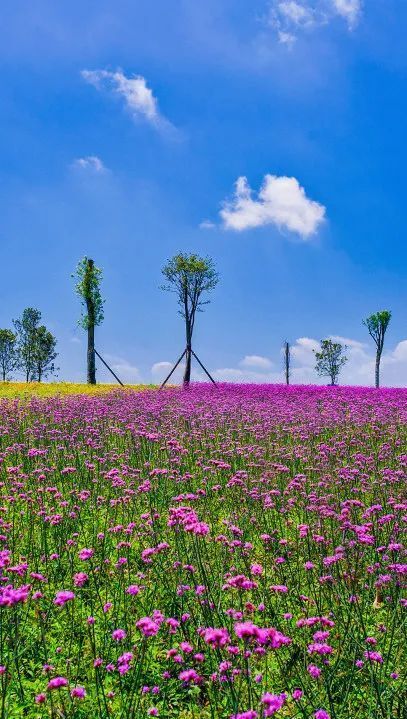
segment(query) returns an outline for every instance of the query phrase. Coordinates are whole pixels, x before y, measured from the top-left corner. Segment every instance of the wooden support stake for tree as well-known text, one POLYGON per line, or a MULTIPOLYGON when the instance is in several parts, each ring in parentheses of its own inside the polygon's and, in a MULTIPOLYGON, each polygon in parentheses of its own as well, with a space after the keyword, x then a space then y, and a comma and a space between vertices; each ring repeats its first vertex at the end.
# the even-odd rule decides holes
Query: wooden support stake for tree
POLYGON ((170 378, 184 357, 186 353, 187 350, 185 349, 174 366, 173 367, 168 375, 162 383, 160 387, 160 389, 164 389, 163 388, 170 378))
POLYGON ((212 383, 216 386, 217 386, 215 381, 212 377, 209 372, 202 363, 194 351, 191 348, 191 352, 201 367, 209 378, 212 383))
POLYGON ((111 368, 103 358, 98 352, 95 347, 94 350, 95 353, 102 362, 115 378, 121 386, 125 386, 123 382, 122 382, 111 368))

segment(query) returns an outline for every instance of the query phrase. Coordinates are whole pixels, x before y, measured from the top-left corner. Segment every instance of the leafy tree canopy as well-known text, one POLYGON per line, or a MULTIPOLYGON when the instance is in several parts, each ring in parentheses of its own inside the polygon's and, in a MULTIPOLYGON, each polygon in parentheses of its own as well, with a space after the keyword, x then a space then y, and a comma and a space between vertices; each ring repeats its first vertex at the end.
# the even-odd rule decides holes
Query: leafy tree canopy
POLYGON ((81 299, 82 307, 82 315, 78 323, 85 329, 91 325, 97 325, 101 324, 104 318, 104 313, 103 309, 104 301, 101 295, 100 286, 102 278, 102 270, 96 266, 91 259, 84 257, 77 265, 76 272, 73 276, 77 280, 75 288, 76 292, 81 299))
POLYGON ((319 376, 326 376, 330 377, 332 386, 336 384, 341 370, 343 366, 347 361, 347 358, 344 353, 346 351, 347 347, 334 342, 330 339, 321 340, 321 348, 319 352, 315 350, 316 364, 315 368, 319 376))

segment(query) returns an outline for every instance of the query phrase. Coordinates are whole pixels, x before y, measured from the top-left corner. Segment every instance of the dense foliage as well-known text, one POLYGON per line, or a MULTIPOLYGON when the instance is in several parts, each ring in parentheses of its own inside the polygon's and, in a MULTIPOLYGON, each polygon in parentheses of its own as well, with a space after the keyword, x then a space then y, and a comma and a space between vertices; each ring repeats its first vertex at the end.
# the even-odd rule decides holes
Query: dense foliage
POLYGON ((402 718, 406 685, 406 638, 403 580, 406 568, 402 534, 406 519, 407 391, 309 387, 199 386, 186 391, 119 391, 97 396, 68 396, 0 401, 0 717, 138 718, 156 716, 167 719, 260 719, 271 716, 324 719, 402 718))

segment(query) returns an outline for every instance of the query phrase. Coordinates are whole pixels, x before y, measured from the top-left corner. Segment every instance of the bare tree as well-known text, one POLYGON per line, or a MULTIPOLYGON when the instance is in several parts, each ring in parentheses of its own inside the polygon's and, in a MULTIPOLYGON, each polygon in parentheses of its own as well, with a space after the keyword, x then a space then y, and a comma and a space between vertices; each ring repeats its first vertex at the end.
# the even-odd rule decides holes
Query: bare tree
POLYGON ((179 312, 184 319, 186 336, 185 365, 183 383, 185 387, 189 386, 191 375, 192 341, 195 324, 196 313, 202 310, 203 306, 209 303, 209 299, 203 300, 203 296, 217 285, 219 278, 214 266, 212 259, 199 257, 195 254, 179 253, 169 260, 162 270, 162 272, 168 283, 161 288, 175 293, 180 308, 179 312))
POLYGON ((85 257, 78 264, 75 276, 77 280, 76 288, 76 292, 82 300, 83 312, 79 323, 87 332, 87 383, 96 385, 95 339, 95 326, 100 325, 104 318, 103 307, 104 301, 101 296, 100 289, 100 284, 102 277, 102 272, 100 268, 96 267, 92 259, 85 257))
POLYGON ((373 314, 363 321, 363 323, 367 328, 369 333, 376 345, 375 377, 375 386, 377 389, 380 385, 380 365, 382 352, 383 350, 385 334, 391 319, 391 311, 384 310, 373 314))
POLYGON ((347 362, 347 358, 344 354, 347 348, 339 343, 335 343, 330 339, 321 340, 321 350, 318 352, 314 350, 316 361, 315 368, 319 376, 327 376, 330 378, 332 386, 336 385, 342 367, 347 362))
POLYGON ((288 385, 290 384, 291 366, 291 347, 289 342, 285 341, 283 349, 284 353, 284 362, 285 376, 286 384, 288 385))
POLYGON ((4 382, 9 378, 10 374, 17 366, 17 353, 16 348, 17 336, 9 329, 0 329, 0 370, 3 382, 4 382))

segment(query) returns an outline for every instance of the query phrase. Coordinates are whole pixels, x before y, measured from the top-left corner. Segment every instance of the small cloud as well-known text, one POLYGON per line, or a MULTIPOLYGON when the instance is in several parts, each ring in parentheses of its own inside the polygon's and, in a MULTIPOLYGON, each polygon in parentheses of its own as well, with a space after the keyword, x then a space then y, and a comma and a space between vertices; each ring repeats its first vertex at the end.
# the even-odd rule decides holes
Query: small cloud
POLYGON ((199 228, 202 229, 212 229, 216 227, 216 224, 213 222, 209 220, 204 220, 199 224, 199 228))
POLYGON ((271 0, 266 23, 276 31, 280 43, 292 48, 299 34, 312 31, 328 24, 339 16, 347 22, 350 31, 355 27, 362 13, 362 0, 271 0))
MULTIPOLYGON (((138 368, 125 359, 120 357, 107 354, 104 358, 123 383, 128 384, 138 384, 140 381, 140 373, 138 368)), ((114 381, 113 376, 101 364, 99 370, 107 373, 109 380, 114 381)))
POLYGON ((75 159, 72 163, 72 167, 86 170, 90 170, 97 173, 102 173, 107 171, 107 169, 102 161, 99 157, 95 156, 86 156, 84 157, 75 159))
POLYGON ((75 344, 82 344, 81 339, 75 335, 70 338, 70 342, 71 342, 75 344))
POLYGON ((315 355, 313 353, 320 350, 320 343, 314 339, 306 337, 302 337, 297 339, 295 343, 291 348, 291 354, 297 363, 304 365, 308 367, 315 364, 315 355))
POLYGON ((332 341, 340 344, 349 348, 357 350, 363 350, 367 347, 366 343, 361 342, 359 341, 344 337, 335 335, 330 335, 329 337, 332 341))
POLYGON ((360 17, 362 10, 362 0, 332 0, 334 8, 339 15, 347 21, 349 29, 353 29, 357 23, 360 17))
POLYGON ((252 367, 260 369, 269 370, 272 366, 272 362, 267 358, 262 356, 252 355, 248 355, 243 358, 240 362, 240 366, 245 367, 252 367))
POLYGON ((81 73, 83 79, 100 91, 107 91, 119 96, 124 100, 125 105, 135 120, 141 118, 149 122, 157 127, 167 126, 171 127, 170 123, 161 116, 158 107, 158 102, 151 89, 148 87, 146 79, 140 75, 135 75, 128 77, 119 69, 114 72, 103 70, 82 70, 81 73))
POLYGON ((287 46, 290 50, 293 47, 296 40, 296 36, 294 34, 280 30, 278 32, 278 38, 280 43, 287 46))
POLYGON ((225 202, 220 213, 225 229, 239 231, 270 225, 296 233, 306 240, 315 233, 325 218, 326 208, 321 204, 308 198, 304 189, 294 177, 278 176, 267 174, 256 198, 252 198, 252 191, 245 176, 239 177, 235 185, 235 193, 231 200, 225 202))
POLYGON ((309 6, 296 1, 297 0, 281 0, 278 4, 277 8, 279 13, 282 17, 296 25, 303 26, 309 26, 315 24, 315 11, 309 6))

